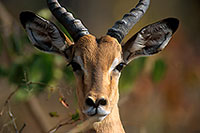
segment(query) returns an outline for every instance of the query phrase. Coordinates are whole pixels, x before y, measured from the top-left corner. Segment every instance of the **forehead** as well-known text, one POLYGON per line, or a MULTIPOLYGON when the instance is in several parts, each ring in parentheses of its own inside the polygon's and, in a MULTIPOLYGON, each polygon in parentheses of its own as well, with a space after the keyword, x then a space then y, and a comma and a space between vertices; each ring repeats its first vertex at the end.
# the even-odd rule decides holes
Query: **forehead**
POLYGON ((101 63, 110 65, 116 57, 119 60, 121 60, 121 51, 122 53, 121 46, 117 40, 109 36, 105 36, 97 40, 93 35, 86 35, 79 39, 79 41, 75 44, 74 51, 74 56, 77 57, 81 58, 84 64, 97 64, 97 63, 101 64, 101 63))

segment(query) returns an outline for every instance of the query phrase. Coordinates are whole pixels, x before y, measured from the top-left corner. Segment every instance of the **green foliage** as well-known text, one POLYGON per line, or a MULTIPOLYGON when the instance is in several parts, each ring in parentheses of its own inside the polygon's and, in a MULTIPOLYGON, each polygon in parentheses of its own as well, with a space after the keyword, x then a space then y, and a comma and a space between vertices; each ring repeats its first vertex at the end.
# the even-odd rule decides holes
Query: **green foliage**
POLYGON ((76 121, 80 119, 80 116, 79 111, 75 111, 77 112, 74 114, 72 114, 72 120, 76 121))
POLYGON ((11 66, 10 70, 9 68, 9 73, 8 78, 10 82, 18 85, 21 84, 24 78, 24 74, 25 66, 23 64, 19 63, 13 63, 11 66))
POLYGON ((64 32, 67 37, 72 41, 73 41, 73 39, 66 29, 65 29, 63 25, 61 25, 58 21, 56 24, 59 28, 60 30, 64 32))
MULTIPOLYGON (((40 92, 44 90, 48 83, 54 79, 54 57, 55 56, 51 55, 41 53, 39 54, 34 54, 29 58, 28 58, 25 60, 18 63, 13 63, 9 69, 8 76, 8 78, 10 82, 20 86, 21 89, 26 89, 26 91, 30 91, 33 87, 34 88, 33 92, 40 92), (32 82, 43 83, 41 84, 35 84, 28 86, 26 86, 26 82, 32 82), (26 74, 28 75, 25 75, 26 74)), ((19 92, 21 93, 16 93, 24 97, 22 94, 24 95, 27 93, 23 92, 19 92)), ((5 73, 4 75, 7 74, 5 70, 5 73)), ((1 68, 0 70, 0 75, 1 73, 1 68)), ((4 73, 4 70, 2 70, 3 71, 4 73)))
POLYGON ((157 83, 158 82, 162 79, 163 79, 164 76, 166 72, 167 68, 167 66, 165 62, 163 61, 165 60, 159 59, 155 61, 153 69, 151 73, 151 75, 153 82, 157 83))
POLYGON ((27 89, 23 87, 24 88, 21 88, 17 91, 15 95, 15 99, 18 101, 22 101, 27 100, 32 93, 30 92, 32 91, 27 91, 27 89))
POLYGON ((50 117, 59 117, 58 113, 56 112, 49 112, 50 117))
POLYGON ((69 66, 70 67, 65 66, 63 70, 64 74, 64 78, 66 79, 67 83, 71 84, 70 85, 70 86, 75 87, 75 78, 71 67, 69 66))
POLYGON ((146 59, 146 57, 143 57, 136 59, 127 66, 122 72, 122 73, 119 84, 120 88, 121 93, 122 92, 125 91, 129 91, 127 90, 131 89, 132 86, 134 82, 139 75, 142 71, 144 67, 146 59))
POLYGON ((0 66, 0 77, 6 77, 8 74, 8 70, 2 66, 0 66))
POLYGON ((10 43, 8 44, 12 45, 10 47, 10 51, 11 49, 13 54, 21 55, 21 54, 23 43, 21 39, 22 38, 20 38, 17 36, 13 34, 10 36, 10 43))
MULTIPOLYGON (((24 50, 30 50, 26 47, 30 47, 28 46, 24 46, 29 43, 31 43, 30 42, 25 32, 18 31, 17 27, 16 30, 10 34, 8 38, 5 39, 6 43, 7 44, 3 44, 2 37, 2 35, 0 32, 0 55, 3 47, 1 46, 6 45, 7 50, 6 48, 5 52, 11 60, 12 62, 6 67, 2 67, 4 66, 4 62, 0 62, 0 78, 3 77, 8 79, 10 83, 20 87, 19 91, 16 94, 16 98, 19 100, 24 100, 30 96, 30 94, 38 93, 43 91, 48 85, 51 81, 51 83, 56 83, 56 80, 59 80, 63 75, 63 71, 62 70, 64 69, 64 73, 65 73, 64 77, 70 85, 75 86, 75 79, 73 73, 70 68, 63 67, 63 58, 57 58, 53 55, 48 54, 40 52, 36 53, 33 52, 32 54, 24 55, 24 50), (55 68, 55 65, 61 66, 63 68, 63 69, 55 68), (36 84, 31 84, 27 85, 28 82, 33 82, 36 84)), ((47 9, 43 9, 38 12, 39 15, 49 20, 52 16, 49 10, 47 9)), ((71 39, 72 39, 69 34, 64 27, 60 24, 58 24, 58 25, 63 32, 71 39)))
POLYGON ((52 15, 51 14, 50 10, 47 8, 45 8, 41 10, 37 13, 40 17, 41 16, 46 19, 50 19, 52 15))
POLYGON ((38 54, 34 54, 30 60, 28 61, 27 66, 29 69, 29 80, 34 82, 38 82, 47 83, 53 79, 53 75, 54 65, 53 55, 49 55, 44 53, 40 53, 38 54))
POLYGON ((10 35, 9 38, 8 44, 7 48, 8 46, 8 51, 11 57, 12 56, 19 56, 23 55, 24 51, 22 50, 24 50, 24 46, 26 46, 23 44, 26 44, 30 42, 26 34, 25 33, 19 34, 14 33, 10 35))
POLYGON ((2 39, 2 35, 0 33, 0 55, 2 51, 2 44, 3 46, 2 42, 3 43, 2 39))

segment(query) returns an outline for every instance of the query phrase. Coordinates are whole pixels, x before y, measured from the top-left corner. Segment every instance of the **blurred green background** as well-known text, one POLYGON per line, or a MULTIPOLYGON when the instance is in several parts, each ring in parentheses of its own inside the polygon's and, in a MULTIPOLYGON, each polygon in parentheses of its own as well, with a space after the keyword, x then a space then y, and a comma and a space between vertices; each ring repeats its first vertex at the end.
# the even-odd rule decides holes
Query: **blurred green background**
MULTIPOLYGON (((178 30, 173 37, 168 46, 162 53, 152 57, 144 57, 135 60, 124 69, 121 76, 119 85, 120 93, 120 98, 119 105, 122 122, 127 133, 196 133, 200 132, 200 63, 199 59, 200 57, 200 0, 194 0, 188 1, 186 0, 152 0, 148 11, 141 20, 130 32, 124 40, 124 42, 146 25, 167 17, 177 17, 180 21, 180 25, 178 30)), ((62 26, 52 17, 46 5, 46 0, 1 0, 0 3, 0 90, 0 110, 8 96, 19 84, 19 89, 11 100, 10 106, 12 111, 16 118, 17 126, 21 127, 25 122, 26 126, 23 131, 26 133, 46 132, 55 126, 60 121, 71 116, 77 109, 77 103, 75 93, 75 83, 73 74, 71 68, 66 66, 68 64, 63 57, 42 53, 32 47, 21 25, 20 25, 18 16, 21 11, 29 10, 39 14, 44 17, 53 21, 57 25, 66 33, 62 26), (59 97, 64 97, 69 105, 68 109, 64 108, 59 101, 59 97), (43 84, 28 84, 29 81, 43 84), (50 116, 51 112, 56 112, 56 116, 50 116)), ((135 0, 60 0, 61 4, 69 9, 76 17, 81 19, 90 32, 98 37, 104 35, 110 27, 134 6, 139 1, 135 0)), ((0 132, 16 132, 10 123, 10 119, 6 113, 0 117, 0 132)), ((63 132, 68 130, 76 124, 72 124, 61 128, 57 132, 63 132)))

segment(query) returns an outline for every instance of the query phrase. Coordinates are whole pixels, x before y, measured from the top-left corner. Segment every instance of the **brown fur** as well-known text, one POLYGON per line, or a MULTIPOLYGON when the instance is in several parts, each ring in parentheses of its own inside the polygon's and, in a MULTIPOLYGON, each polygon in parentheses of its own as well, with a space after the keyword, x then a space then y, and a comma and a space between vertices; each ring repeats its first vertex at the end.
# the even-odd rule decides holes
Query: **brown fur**
MULTIPOLYGON (((59 30, 50 23, 48 23, 39 17, 34 14, 30 12, 22 12, 20 19, 23 25, 26 29, 31 40, 35 47, 47 52, 57 53, 66 57, 67 61, 74 63, 77 68, 78 65, 77 71, 74 72, 76 78, 77 84, 77 94, 79 106, 81 112, 85 111, 86 114, 90 116, 93 115, 97 116, 102 121, 93 123, 94 129, 97 133, 122 133, 124 132, 119 116, 118 106, 117 105, 119 97, 118 88, 118 82, 120 74, 120 68, 115 69, 116 66, 123 61, 123 64, 127 64, 131 61, 136 57, 143 56, 152 55, 161 51, 167 44, 172 35, 178 27, 178 20, 174 18, 168 18, 147 26, 145 27, 129 40, 123 47, 123 53, 121 46, 116 39, 108 35, 104 36, 99 39, 90 34, 80 37, 77 42, 73 43, 59 30), (29 21, 26 17, 31 16, 29 21), (51 27, 53 29, 48 29, 47 27, 51 27), (39 21, 42 24, 38 24, 39 21), (85 101, 87 101, 87 106, 85 101)), ((87 116, 82 113, 82 118, 86 119, 87 116)))
MULTIPOLYGON (((121 45, 117 41, 117 40, 109 36, 105 36, 97 40, 93 35, 82 36, 75 45, 73 49, 73 53, 74 57, 80 56, 83 61, 84 67, 87 71, 87 74, 83 73, 75 73, 77 81, 77 95, 80 108, 81 112, 85 107, 85 99, 88 95, 92 97, 96 100, 97 98, 102 97, 106 98, 108 101, 108 103, 104 109, 111 112, 103 121, 94 123, 94 128, 98 133, 115 132, 124 132, 120 121, 118 109, 117 105, 119 96, 118 91, 118 82, 119 74, 116 74, 116 72, 112 72, 109 74, 109 70, 115 58, 121 59, 122 52, 121 45)), ((84 119, 86 119, 86 115, 82 114, 84 119)))

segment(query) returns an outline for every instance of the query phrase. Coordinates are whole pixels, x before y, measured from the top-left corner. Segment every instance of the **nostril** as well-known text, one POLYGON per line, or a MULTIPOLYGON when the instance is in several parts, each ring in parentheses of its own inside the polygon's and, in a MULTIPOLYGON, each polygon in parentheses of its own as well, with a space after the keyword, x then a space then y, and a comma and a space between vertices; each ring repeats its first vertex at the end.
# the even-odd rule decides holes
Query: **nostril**
POLYGON ((99 100, 98 104, 103 106, 107 105, 107 100, 103 98, 99 99, 99 100))
POLYGON ((94 99, 88 98, 85 100, 86 105, 91 106, 95 106, 95 104, 93 100, 94 99))

